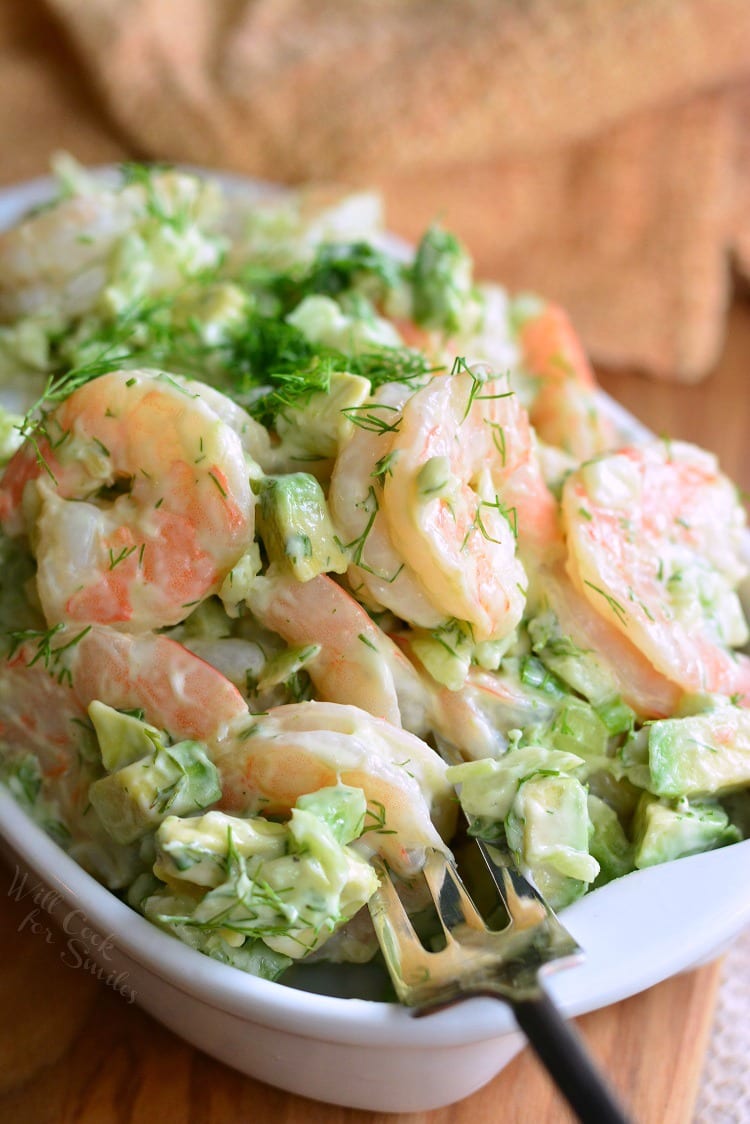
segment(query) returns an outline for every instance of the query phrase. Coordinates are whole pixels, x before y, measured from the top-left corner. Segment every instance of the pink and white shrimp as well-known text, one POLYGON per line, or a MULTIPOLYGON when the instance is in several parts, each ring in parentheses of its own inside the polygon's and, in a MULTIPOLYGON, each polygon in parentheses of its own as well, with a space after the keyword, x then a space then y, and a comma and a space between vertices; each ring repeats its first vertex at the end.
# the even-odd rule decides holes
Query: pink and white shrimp
POLYGON ((660 673, 632 641, 611 624, 573 583, 561 566, 542 569, 537 576, 532 593, 533 608, 529 630, 535 640, 539 637, 539 649, 555 671, 560 666, 560 672, 573 688, 599 704, 618 694, 643 719, 668 717, 678 708, 684 691, 660 673), (549 644, 550 652, 543 652, 545 643, 549 644))
POLYGON ((468 622, 477 641, 504 638, 514 630, 523 610, 526 576, 516 550, 516 535, 524 546, 540 546, 558 537, 555 504, 535 464, 532 440, 525 411, 504 380, 486 379, 464 370, 451 375, 436 376, 412 394, 391 390, 378 396, 371 412, 386 422, 381 434, 358 430, 338 458, 331 482, 331 510, 345 536, 358 545, 349 578, 357 592, 362 586, 373 603, 386 607, 410 623, 429 628, 452 618, 468 622))
POLYGON ((37 561, 37 588, 47 622, 103 623, 134 631, 173 625, 185 618, 196 603, 215 592, 254 536, 254 499, 240 437, 201 396, 201 383, 180 383, 154 370, 114 371, 79 387, 44 420, 45 433, 35 449, 29 441, 14 455, 0 483, 0 521, 8 534, 30 532, 37 561))
POLYGON ((183 285, 186 276, 219 263, 223 244, 197 229, 212 225, 218 213, 220 197, 215 186, 183 173, 170 171, 151 175, 146 183, 136 182, 118 189, 92 183, 90 189, 63 199, 22 219, 19 224, 0 234, 0 319, 7 321, 53 307, 65 317, 83 314, 93 307, 108 281, 113 251, 124 236, 146 222, 159 223, 150 216, 161 215, 166 235, 163 251, 149 278, 148 290, 152 295, 183 285), (178 215, 191 218, 195 228, 177 239, 169 221, 178 215))
POLYGON ((0 726, 4 743, 29 749, 38 756, 44 775, 57 776, 72 766, 72 722, 85 718, 87 705, 99 699, 116 709, 143 709, 145 720, 180 739, 214 740, 223 737, 234 721, 247 715, 247 706, 240 692, 210 665, 168 637, 150 633, 135 637, 98 626, 88 626, 80 630, 67 626, 24 641, 0 667, 0 726))
POLYGON ((434 751, 417 737, 354 706, 319 702, 307 702, 278 707, 266 715, 253 716, 216 750, 214 759, 222 779, 222 808, 230 812, 280 814, 290 811, 299 796, 340 782, 363 789, 368 801, 369 815, 362 841, 374 852, 381 854, 398 873, 408 876, 422 868, 426 847, 447 851, 444 841, 454 827, 456 807, 455 793, 445 777, 446 766, 434 751))
POLYGON ((413 730, 423 728, 423 693, 416 673, 401 651, 346 591, 324 574, 303 583, 280 573, 271 573, 251 586, 247 602, 257 619, 291 645, 317 644, 319 652, 304 665, 319 694, 327 701, 353 704, 394 725, 406 725, 413 730))
POLYGON ((378 390, 368 410, 363 412, 346 443, 341 449, 334 465, 328 497, 331 513, 338 529, 353 551, 353 561, 348 570, 349 580, 356 594, 375 608, 387 608, 412 624, 427 628, 437 627, 445 616, 430 600, 418 577, 405 562, 391 539, 388 524, 382 509, 383 478, 390 470, 390 427, 400 424, 401 409, 414 390, 401 383, 390 383, 378 390))
POLYGON ((166 731, 176 739, 196 739, 212 743, 226 736, 233 724, 247 716, 247 706, 241 695, 218 671, 167 637, 151 634, 135 637, 96 625, 79 630, 67 626, 21 644, 0 667, 0 731, 5 754, 30 751, 39 763, 44 797, 58 808, 61 820, 77 844, 92 839, 107 842, 108 836, 89 802, 88 787, 100 774, 96 754, 85 748, 91 737, 86 707, 96 699, 119 709, 141 709, 147 722, 166 731))
POLYGON ((617 442, 614 426, 598 407, 595 394, 596 380, 585 352, 565 312, 558 305, 546 304, 539 312, 526 319, 519 331, 524 368, 540 382, 530 410, 531 421, 543 441, 563 449, 580 461, 585 460, 615 446, 617 442))
POLYGON ((88 802, 88 788, 99 774, 91 755, 78 753, 87 727, 87 706, 96 699, 120 710, 141 709, 145 720, 175 738, 204 741, 218 769, 223 793, 220 807, 249 814, 289 812, 298 796, 341 781, 364 789, 369 801, 374 827, 365 840, 405 874, 419 869, 426 847, 445 848, 440 832, 447 836, 453 825, 456 803, 441 760, 421 739, 356 707, 327 703, 303 703, 275 708, 266 715, 251 715, 240 692, 214 668, 165 635, 134 636, 96 625, 77 631, 68 625, 38 640, 26 640, 0 670, 0 728, 9 750, 30 750, 39 760, 46 795, 55 802, 74 841, 107 840, 106 832, 88 802))
POLYGON ((563 490, 562 511, 568 546, 568 571, 575 585, 599 615, 632 643, 662 676, 685 691, 735 695, 750 706, 750 659, 731 650, 747 641, 748 630, 736 588, 747 570, 740 551, 745 516, 733 484, 719 470, 714 456, 684 442, 655 442, 598 458, 569 475, 563 490))
POLYGON ((382 509, 394 544, 443 616, 468 622, 477 641, 501 639, 513 632, 523 613, 527 577, 516 553, 516 537, 525 512, 509 506, 505 498, 505 485, 530 456, 530 437, 524 409, 504 379, 482 379, 467 370, 434 378, 404 403, 401 421, 390 442, 390 469, 383 481, 382 509))

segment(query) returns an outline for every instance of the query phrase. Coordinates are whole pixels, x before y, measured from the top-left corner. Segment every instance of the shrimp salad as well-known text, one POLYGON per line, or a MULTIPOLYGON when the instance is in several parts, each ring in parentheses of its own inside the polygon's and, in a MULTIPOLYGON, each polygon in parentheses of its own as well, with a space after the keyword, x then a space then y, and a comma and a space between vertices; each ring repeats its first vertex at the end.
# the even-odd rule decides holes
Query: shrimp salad
POLYGON ((62 159, 57 197, 0 234, 0 455, 0 630, 0 765, 3 783, 81 865, 154 923, 211 957, 273 980, 301 960, 366 962, 378 953, 366 906, 377 885, 374 856, 388 864, 415 915, 426 906, 420 872, 429 849, 448 851, 464 833, 501 843, 557 909, 633 870, 732 843, 750 833, 750 664, 741 595, 745 515, 739 495, 711 455, 685 442, 627 437, 616 424, 567 317, 550 302, 475 281, 466 248, 437 224, 408 252, 383 235, 377 197, 318 189, 262 195, 168 168, 128 166, 110 181, 62 159))

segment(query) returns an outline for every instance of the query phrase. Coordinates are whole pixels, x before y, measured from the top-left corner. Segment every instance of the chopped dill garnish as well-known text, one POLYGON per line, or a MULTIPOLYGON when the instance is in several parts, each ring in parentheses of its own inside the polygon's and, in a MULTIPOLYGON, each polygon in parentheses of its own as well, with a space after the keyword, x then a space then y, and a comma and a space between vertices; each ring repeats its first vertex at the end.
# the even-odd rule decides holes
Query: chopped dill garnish
POLYGON ((584 580, 584 584, 603 597, 613 612, 623 624, 627 625, 627 612, 623 605, 619 602, 611 595, 604 590, 587 580, 584 580))
MULTIPOLYGON (((122 562, 135 552, 139 548, 135 545, 128 547, 123 547, 121 551, 116 555, 111 547, 108 552, 109 556, 109 571, 113 570, 116 566, 122 562)), ((141 552, 142 554, 143 547, 141 547, 141 552)))
POLYGON ((360 406, 353 406, 345 409, 341 412, 355 425, 369 432, 381 434, 398 432, 401 421, 401 412, 395 407, 382 403, 371 403, 360 406), (377 415, 376 410, 381 410, 397 415, 395 419, 388 420, 377 415))

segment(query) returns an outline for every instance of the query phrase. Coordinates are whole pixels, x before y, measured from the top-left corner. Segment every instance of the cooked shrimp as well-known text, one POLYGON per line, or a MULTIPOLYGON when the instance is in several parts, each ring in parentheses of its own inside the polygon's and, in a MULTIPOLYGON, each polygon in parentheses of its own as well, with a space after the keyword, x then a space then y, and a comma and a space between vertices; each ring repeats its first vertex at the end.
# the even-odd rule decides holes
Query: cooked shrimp
MULTIPOLYGON (((84 706, 66 679, 58 677, 58 667, 47 669, 40 659, 37 643, 27 642, 18 649, 7 662, 3 662, 0 677, 0 761, 12 762, 31 753, 38 763, 39 782, 35 781, 28 794, 37 807, 42 806, 47 813, 43 817, 47 824, 56 823, 58 839, 68 833, 73 841, 86 843, 95 840, 107 848, 111 842, 97 814, 90 805, 88 791, 91 783, 101 775, 101 766, 92 729, 84 706)), ((103 872, 95 867, 93 871, 101 877, 103 872)))
MULTIPOLYGON (((7 321, 49 308, 56 308, 64 317, 78 316, 92 308, 107 282, 111 254, 119 241, 154 212, 160 213, 166 226, 180 215, 201 221, 215 217, 217 190, 194 177, 173 171, 151 176, 148 183, 133 183, 121 189, 101 189, 68 197, 23 219, 18 225, 0 234, 0 319, 7 321)), ((186 238, 183 231, 181 247, 175 238, 176 260, 169 263, 165 254, 160 262, 161 276, 151 277, 151 292, 164 291, 181 283, 187 273, 218 264, 222 250, 217 240, 186 238)))
POLYGON ((436 376, 404 403, 400 423, 391 440, 389 472, 384 477, 381 504, 392 541, 443 617, 467 621, 477 641, 500 639, 510 634, 519 622, 524 606, 526 576, 516 553, 515 515, 504 502, 503 484, 528 455, 523 408, 502 379, 481 383, 476 375, 463 371, 450 376, 436 376))
POLYGON ((371 619, 360 605, 341 587, 323 574, 303 583, 285 575, 272 573, 253 584, 247 601, 258 621, 293 645, 318 644, 319 652, 304 665, 319 694, 327 701, 353 704, 394 725, 408 724, 411 729, 422 727, 419 702, 421 689, 414 669, 399 649, 371 619))
POLYGON ((564 485, 562 506, 569 551, 568 568, 571 578, 597 612, 635 646, 662 676, 686 691, 699 691, 741 696, 750 706, 750 659, 730 650, 747 641, 748 631, 736 589, 745 572, 740 540, 745 518, 733 484, 718 471, 715 457, 686 443, 656 442, 599 458, 575 471, 564 485))
POLYGON ((87 706, 98 699, 117 709, 140 709, 148 722, 169 732, 175 738, 209 740, 223 737, 233 721, 247 714, 247 706, 239 691, 214 668, 168 637, 150 633, 135 637, 100 626, 86 626, 81 630, 67 625, 36 638, 29 638, 4 662, 0 679, 0 716, 3 738, 8 744, 28 748, 38 755, 44 773, 62 773, 71 765, 71 723, 85 717, 87 706))
POLYGON ((368 800, 369 815, 363 841, 383 856, 397 872, 408 876, 421 868, 426 847, 448 851, 442 837, 452 829, 456 808, 455 793, 445 778, 445 764, 422 740, 353 706, 332 703, 306 702, 276 708, 268 714, 255 716, 217 749, 214 759, 222 779, 222 808, 243 814, 289 812, 300 795, 341 782, 363 789, 368 800))
POLYGON ((576 689, 597 705, 618 694, 640 716, 645 719, 662 718, 675 712, 683 693, 680 688, 657 670, 631 640, 602 616, 572 582, 561 566, 542 569, 538 575, 533 593, 532 619, 529 628, 535 647, 545 661, 576 689))
POLYGON ((376 420, 367 425, 364 415, 337 457, 331 479, 328 498, 332 516, 340 533, 352 549, 354 560, 348 571, 349 580, 356 593, 376 608, 388 608, 404 620, 421 627, 435 628, 444 620, 445 614, 430 600, 417 575, 405 561, 392 542, 386 518, 382 510, 382 482, 392 460, 389 426, 397 424, 404 404, 414 391, 402 383, 391 383, 379 388, 366 414, 376 420))
POLYGON ((48 623, 67 621, 106 623, 134 631, 176 624, 201 600, 215 592, 254 535, 254 501, 240 438, 202 399, 199 382, 186 388, 156 371, 114 371, 78 388, 45 421, 46 437, 39 441, 42 464, 29 442, 13 457, 0 484, 0 520, 9 534, 25 529, 25 509, 33 480, 39 509, 33 535, 39 596, 48 623))
POLYGON ((90 839, 112 843, 88 799, 89 785, 102 773, 86 709, 93 700, 101 700, 118 709, 141 709, 147 722, 166 730, 175 739, 217 740, 225 736, 231 725, 248 714, 243 697, 219 672, 172 640, 152 633, 134 637, 95 625, 82 629, 66 627, 24 642, 3 665, 0 677, 0 737, 11 752, 27 750, 34 754, 39 762, 44 795, 58 807, 60 818, 77 843, 90 839))
POLYGON ((332 513, 342 533, 355 548, 355 559, 348 575, 354 589, 377 607, 385 606, 411 624, 430 629, 453 617, 470 622, 476 639, 501 638, 516 626, 522 604, 525 575, 515 550, 517 537, 521 558, 530 560, 561 546, 556 504, 543 479, 524 409, 502 380, 488 380, 477 394, 478 378, 466 371, 449 376, 436 376, 415 393, 395 384, 380 389, 369 414, 384 421, 382 429, 376 425, 358 428, 336 462, 329 495, 332 513))
POLYGON ((108 628, 94 626, 89 629, 71 649, 67 661, 75 693, 85 707, 95 700, 100 700, 117 709, 140 709, 149 723, 165 730, 175 739, 194 739, 210 742, 225 737, 233 722, 247 715, 247 704, 238 690, 216 669, 175 641, 158 634, 127 635, 108 628))
POLYGON ((531 421, 543 441, 562 448, 579 460, 585 460, 615 446, 616 438, 614 426, 598 407, 595 396, 596 380, 583 348, 565 312, 555 304, 546 304, 538 314, 532 316, 523 323, 519 332, 524 368, 539 380, 539 386, 530 410, 531 421))

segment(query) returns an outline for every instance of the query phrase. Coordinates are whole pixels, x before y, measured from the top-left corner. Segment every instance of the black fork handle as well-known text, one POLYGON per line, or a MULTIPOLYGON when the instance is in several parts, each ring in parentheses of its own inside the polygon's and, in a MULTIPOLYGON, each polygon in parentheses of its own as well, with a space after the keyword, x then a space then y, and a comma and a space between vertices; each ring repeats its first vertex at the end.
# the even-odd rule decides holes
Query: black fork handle
POLYGON ((575 1027, 565 1019, 550 998, 542 991, 536 997, 512 1002, 513 1011, 519 1026, 526 1036, 530 1045, 582 1124, 635 1124, 619 1104, 609 1085, 594 1063, 575 1027))

